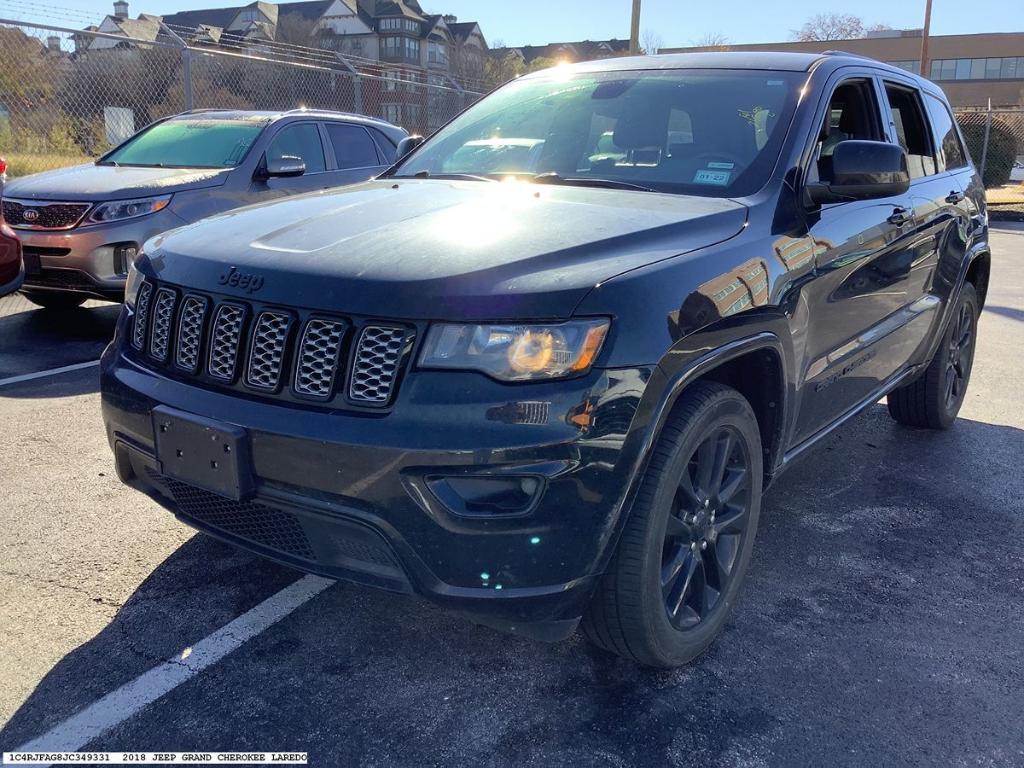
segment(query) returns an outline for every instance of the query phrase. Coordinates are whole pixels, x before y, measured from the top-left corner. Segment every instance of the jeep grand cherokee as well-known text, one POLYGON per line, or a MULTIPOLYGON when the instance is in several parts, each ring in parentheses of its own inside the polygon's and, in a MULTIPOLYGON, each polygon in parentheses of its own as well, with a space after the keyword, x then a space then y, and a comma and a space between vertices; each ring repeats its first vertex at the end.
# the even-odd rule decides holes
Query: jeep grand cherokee
POLYGON ((678 666, 705 650, 722 628, 750 562, 764 486, 831 430, 884 395, 895 420, 918 427, 949 428, 964 399, 989 272, 988 226, 982 188, 940 89, 905 71, 850 55, 713 53, 590 62, 522 77, 474 105, 374 181, 227 213, 150 240, 129 279, 126 307, 101 365, 104 416, 120 477, 202 531, 303 570, 424 596, 500 628, 550 640, 565 637, 579 625, 595 644, 650 666, 678 666))

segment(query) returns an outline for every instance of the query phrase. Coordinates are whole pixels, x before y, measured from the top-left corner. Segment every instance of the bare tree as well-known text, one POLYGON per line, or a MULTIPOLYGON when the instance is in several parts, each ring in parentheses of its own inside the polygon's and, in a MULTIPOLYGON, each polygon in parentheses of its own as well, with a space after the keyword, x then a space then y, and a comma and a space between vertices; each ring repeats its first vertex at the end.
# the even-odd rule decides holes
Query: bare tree
POLYGON ((643 31, 640 42, 641 52, 648 55, 656 54, 660 48, 664 47, 664 39, 658 32, 649 28, 643 31))
POLYGON ((865 35, 865 25, 862 19, 851 14, 843 14, 830 12, 817 14, 807 20, 800 29, 791 31, 794 38, 800 41, 826 41, 859 38, 865 35))
POLYGON ((728 50, 730 41, 724 33, 718 32, 707 32, 692 42, 694 46, 716 51, 723 51, 728 50))

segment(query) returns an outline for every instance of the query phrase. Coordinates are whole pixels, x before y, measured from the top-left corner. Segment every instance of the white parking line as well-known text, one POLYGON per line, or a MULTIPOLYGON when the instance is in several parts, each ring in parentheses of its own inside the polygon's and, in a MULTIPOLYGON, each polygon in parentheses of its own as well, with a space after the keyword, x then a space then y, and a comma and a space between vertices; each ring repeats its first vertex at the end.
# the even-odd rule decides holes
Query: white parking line
POLYGON ((111 728, 121 723, 221 659, 295 610, 336 582, 315 576, 305 576, 267 599, 175 657, 166 661, 110 693, 58 725, 45 734, 11 751, 24 752, 59 752, 80 750, 89 742, 111 728))
POLYGON ((95 360, 87 362, 74 364, 52 369, 0 379, 0 386, 10 385, 45 377, 88 368, 98 366, 101 361, 95 360))

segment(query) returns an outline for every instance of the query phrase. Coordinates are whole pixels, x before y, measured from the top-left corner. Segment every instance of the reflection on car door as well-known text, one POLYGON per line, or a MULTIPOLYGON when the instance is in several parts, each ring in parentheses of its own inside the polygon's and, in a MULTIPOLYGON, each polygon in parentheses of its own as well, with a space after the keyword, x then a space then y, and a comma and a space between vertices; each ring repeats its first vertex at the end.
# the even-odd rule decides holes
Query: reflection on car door
MULTIPOLYGON (((794 437, 797 443, 815 434, 871 395, 881 382, 893 375, 911 353, 903 347, 901 325, 908 321, 906 313, 918 311, 909 279, 917 253, 912 197, 909 193, 889 198, 824 205, 810 217, 809 235, 816 251, 816 277, 807 287, 807 304, 815 309, 808 320, 804 377, 794 437)), ((842 81, 832 92, 808 178, 826 180, 831 174, 831 151, 838 142, 849 139, 887 140, 882 124, 881 94, 874 77, 868 76, 842 81)))
POLYGON ((355 183, 369 179, 384 170, 388 165, 379 148, 366 128, 360 125, 337 122, 329 122, 325 124, 329 150, 332 154, 334 170, 330 172, 332 186, 355 183))

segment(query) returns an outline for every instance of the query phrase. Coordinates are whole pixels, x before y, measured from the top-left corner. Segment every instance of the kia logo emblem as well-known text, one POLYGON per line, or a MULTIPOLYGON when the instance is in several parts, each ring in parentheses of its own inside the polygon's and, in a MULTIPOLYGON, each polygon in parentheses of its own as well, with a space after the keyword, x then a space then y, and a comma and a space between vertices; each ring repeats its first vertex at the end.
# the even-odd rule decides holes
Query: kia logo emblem
POLYGON ((34 209, 26 209, 23 213, 23 217, 25 221, 32 222, 36 221, 39 217, 39 212, 34 209))

